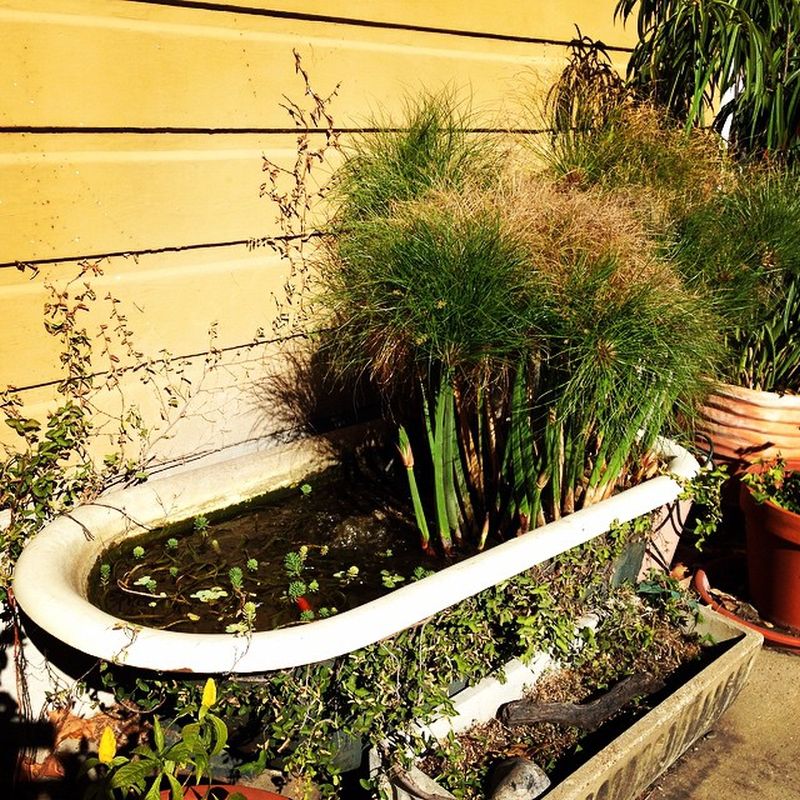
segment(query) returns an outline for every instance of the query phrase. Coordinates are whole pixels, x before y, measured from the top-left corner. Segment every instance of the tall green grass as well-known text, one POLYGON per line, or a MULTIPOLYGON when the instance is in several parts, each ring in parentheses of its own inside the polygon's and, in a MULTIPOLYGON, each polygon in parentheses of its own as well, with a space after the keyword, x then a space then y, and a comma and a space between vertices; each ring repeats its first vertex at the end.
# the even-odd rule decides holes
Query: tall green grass
POLYGON ((653 233, 668 238, 672 233, 675 223, 695 207, 706 202, 731 181, 733 167, 720 137, 713 132, 699 129, 685 130, 652 106, 635 103, 629 100, 614 107, 599 124, 556 132, 546 145, 535 145, 537 153, 554 177, 584 189, 599 188, 627 199, 633 212, 647 223, 653 233))
POLYGON ((681 223, 673 253, 689 283, 704 293, 719 313, 727 340, 728 357, 723 376, 734 383, 764 390, 800 390, 800 205, 800 177, 797 172, 744 165, 732 191, 718 193, 708 202, 692 210, 681 223))
POLYGON ((719 378, 756 389, 800 391, 800 316, 798 312, 800 284, 800 182, 796 173, 782 165, 768 166, 734 162, 715 133, 677 124, 662 110, 610 89, 614 84, 607 74, 609 67, 589 44, 575 50, 554 91, 551 111, 555 132, 540 154, 552 175, 570 187, 602 190, 624 202, 661 242, 664 256, 675 263, 687 287, 704 296, 709 311, 716 316, 726 350, 715 370, 719 378), (595 106, 583 97, 594 98, 595 106))
POLYGON ((346 226, 354 222, 389 213, 393 203, 413 200, 434 189, 458 189, 467 182, 487 183, 502 165, 503 154, 486 135, 470 132, 475 125, 469 105, 451 89, 443 89, 437 92, 406 99, 402 119, 374 118, 367 127, 374 131, 356 136, 346 148, 346 160, 334 177, 331 187, 334 200, 338 202, 337 224, 346 226))
POLYGON ((471 138, 453 135, 464 126, 450 105, 426 98, 424 118, 436 120, 420 138, 419 106, 401 129, 361 139, 337 182, 339 212, 322 272, 323 297, 334 327, 333 347, 340 369, 369 373, 396 403, 398 416, 411 400, 414 412, 405 418, 399 445, 409 476, 424 547, 429 526, 444 552, 462 543, 481 548, 488 537, 511 536, 604 498, 618 486, 638 479, 652 466, 645 454, 678 405, 697 395, 717 351, 711 315, 658 254, 657 245, 627 208, 600 192, 571 189, 513 170, 486 170, 500 158, 486 139, 476 155, 471 138), (422 145, 408 166, 399 155, 422 145))

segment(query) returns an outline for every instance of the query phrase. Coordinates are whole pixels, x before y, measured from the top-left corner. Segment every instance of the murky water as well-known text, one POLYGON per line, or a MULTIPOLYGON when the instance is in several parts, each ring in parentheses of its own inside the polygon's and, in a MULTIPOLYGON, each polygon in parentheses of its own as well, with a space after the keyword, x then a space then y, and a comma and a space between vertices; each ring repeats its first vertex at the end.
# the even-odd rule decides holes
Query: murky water
POLYGON ((325 474, 300 487, 263 498, 225 518, 191 521, 130 539, 106 552, 95 566, 90 579, 90 601, 110 614, 141 625, 188 632, 240 632, 272 629, 356 607, 414 579, 416 573, 442 567, 421 555, 417 529, 408 505, 390 485, 376 485, 360 475, 325 474))

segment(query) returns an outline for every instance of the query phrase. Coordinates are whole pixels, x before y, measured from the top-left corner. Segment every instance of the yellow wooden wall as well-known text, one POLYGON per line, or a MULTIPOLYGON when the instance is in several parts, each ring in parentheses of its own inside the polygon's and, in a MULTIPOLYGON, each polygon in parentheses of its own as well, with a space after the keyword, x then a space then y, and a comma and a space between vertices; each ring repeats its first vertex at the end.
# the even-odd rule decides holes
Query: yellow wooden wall
MULTIPOLYGON (((259 389, 265 372, 281 369, 287 344, 270 335, 276 310, 270 292, 280 293, 288 267, 267 249, 249 247, 251 241, 274 233, 274 211, 260 195, 262 153, 279 162, 292 157, 294 138, 288 118, 279 105, 283 92, 297 98, 302 87, 293 74, 292 50, 297 48, 319 92, 342 84, 332 112, 343 131, 364 125, 369 116, 394 114, 407 93, 449 85, 465 91, 490 127, 525 126, 519 102, 542 89, 563 63, 574 26, 614 47, 614 57, 623 65, 634 34, 612 24, 613 0, 336 0, 215 0, 0 0, 0 386, 15 385, 35 415, 45 413, 61 373, 56 345, 41 325, 46 283, 67 281, 87 259, 103 268, 104 276, 95 280, 98 298, 109 292, 121 299, 141 351, 183 357, 196 388, 202 372, 208 373, 187 417, 158 444, 157 459, 166 460, 233 447, 290 429, 292 424, 259 389), (216 322, 222 369, 207 370, 204 358, 210 325, 216 322), (274 340, 251 346, 260 327, 274 340), (20 263, 37 269, 20 272, 20 263)), ((126 394, 153 417, 154 431, 165 429, 149 389, 132 376, 126 394)), ((95 328, 107 313, 101 300, 91 323, 95 328)))

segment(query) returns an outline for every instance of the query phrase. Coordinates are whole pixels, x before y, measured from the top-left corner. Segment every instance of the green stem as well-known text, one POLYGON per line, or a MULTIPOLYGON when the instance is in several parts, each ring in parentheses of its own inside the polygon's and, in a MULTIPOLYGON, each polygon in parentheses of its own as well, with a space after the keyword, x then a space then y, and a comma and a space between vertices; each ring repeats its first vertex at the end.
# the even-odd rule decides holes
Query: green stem
POLYGON ((562 467, 561 444, 561 425, 557 420, 555 408, 549 411, 545 427, 545 469, 547 473, 552 500, 552 510, 554 519, 559 519, 561 515, 561 471, 562 467))
POLYGON ((407 473, 408 483, 417 524, 420 534, 421 547, 426 553, 431 550, 429 530, 415 475, 413 453, 406 429, 401 425, 398 432, 399 440, 398 448, 407 473))
POLYGON ((460 540, 459 521, 458 494, 456 483, 455 465, 458 448, 456 438, 456 428, 452 386, 448 385, 443 422, 443 478, 446 508, 449 526, 456 539, 460 540))
POLYGON ((452 389, 446 376, 442 375, 436 399, 435 417, 433 429, 433 454, 435 511, 440 541, 445 554, 452 551, 452 542, 447 508, 446 487, 446 475, 447 469, 445 449, 446 429, 445 420, 448 408, 448 404, 452 406, 452 389))

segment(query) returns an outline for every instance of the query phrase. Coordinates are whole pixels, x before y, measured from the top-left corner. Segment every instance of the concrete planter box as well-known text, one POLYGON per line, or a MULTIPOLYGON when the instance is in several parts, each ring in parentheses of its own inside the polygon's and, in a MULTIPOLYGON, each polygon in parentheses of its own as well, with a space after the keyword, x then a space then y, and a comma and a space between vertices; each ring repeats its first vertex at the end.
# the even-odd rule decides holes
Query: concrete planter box
MULTIPOLYGON (((711 728, 736 697, 745 684, 763 640, 759 633, 741 626, 709 609, 704 609, 698 630, 718 643, 729 643, 728 649, 560 783, 541 795, 549 800, 634 800, 697 740, 711 728)), ((508 687, 492 678, 465 692, 466 706, 461 703, 459 694, 454 700, 457 716, 436 721, 433 731, 436 736, 443 738, 449 729, 459 732, 474 722, 486 721, 495 714, 500 705, 523 696, 540 671, 534 666, 530 671, 529 680, 517 680, 511 693, 508 687), (462 708, 474 707, 476 690, 481 691, 483 716, 479 718, 469 711, 462 717, 462 708)), ((444 798, 454 797, 434 780, 413 767, 408 775, 421 790, 444 798)), ((391 784, 392 796, 397 800, 421 800, 418 796, 397 785, 391 784)), ((377 758, 371 754, 371 767, 379 770, 377 758)), ((524 667, 511 664, 512 674, 524 667)))

